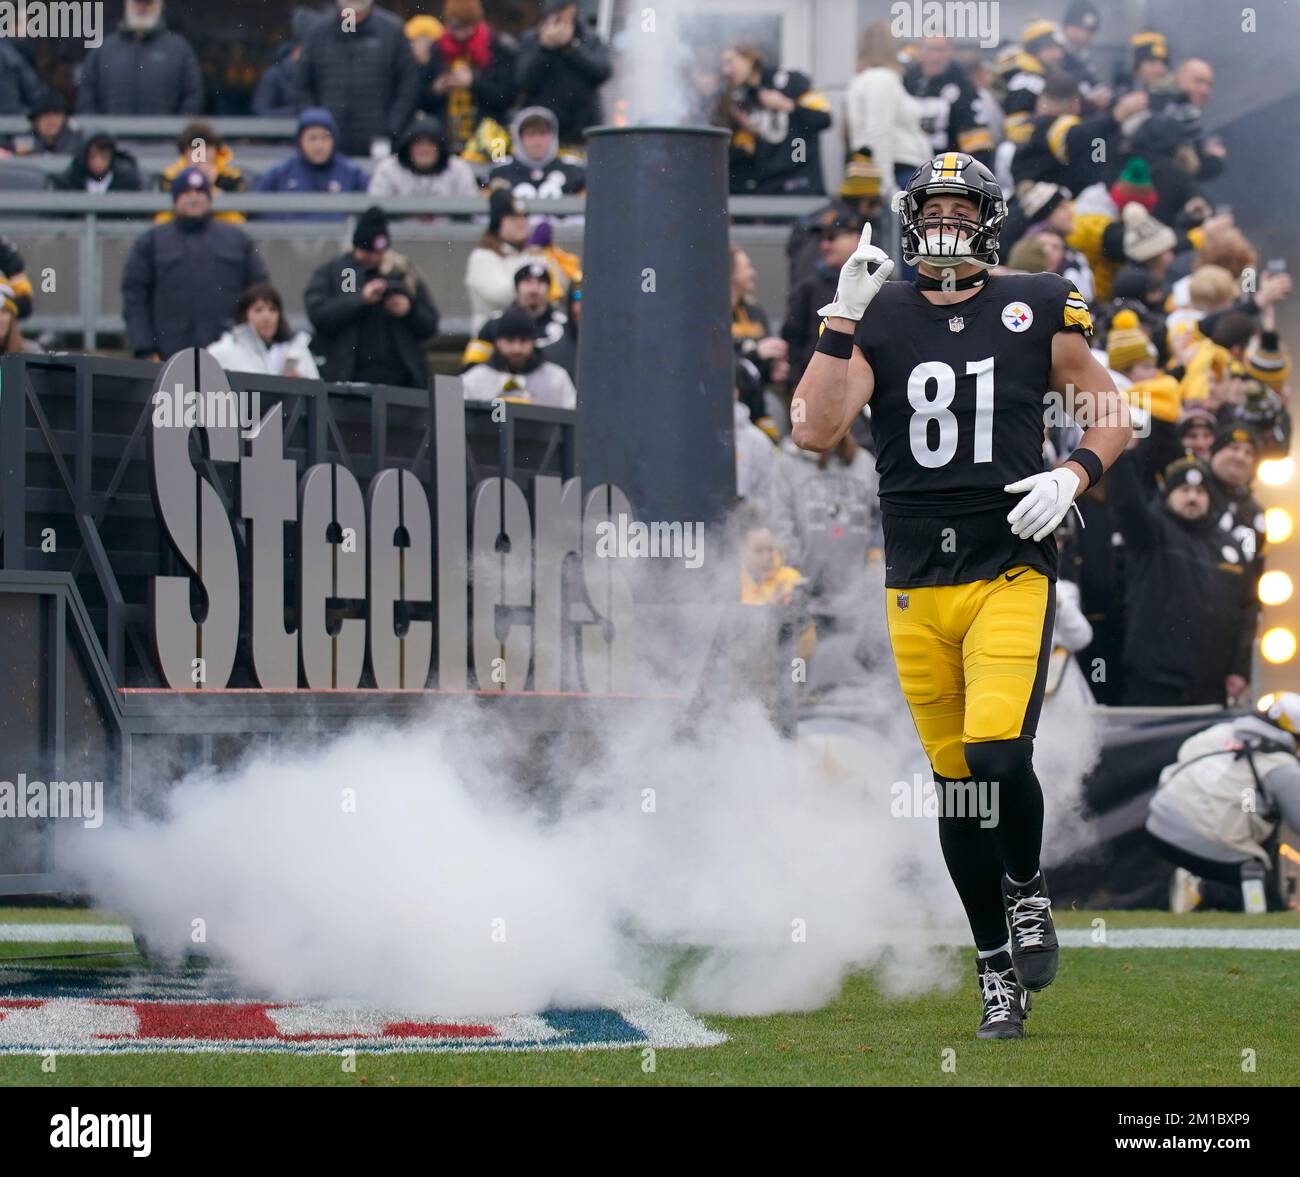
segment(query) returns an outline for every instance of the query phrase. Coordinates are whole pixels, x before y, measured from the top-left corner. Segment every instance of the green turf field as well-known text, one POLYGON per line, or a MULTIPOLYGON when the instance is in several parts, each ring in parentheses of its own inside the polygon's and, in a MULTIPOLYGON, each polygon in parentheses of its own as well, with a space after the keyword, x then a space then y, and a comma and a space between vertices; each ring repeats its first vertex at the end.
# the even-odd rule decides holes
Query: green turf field
MULTIPOLYGON (((837 1001, 819 1012, 752 1018, 704 1016, 705 1024, 730 1036, 722 1047, 657 1051, 651 1072, 640 1049, 506 1053, 356 1056, 356 1071, 350 1074, 335 1056, 294 1057, 281 1054, 58 1056, 55 1073, 44 1072, 39 1056, 0 1056, 0 1085, 243 1084, 374 1086, 396 1084, 760 1085, 1193 1085, 1300 1086, 1300 986, 1297 953, 1285 950, 1065 948, 1058 982, 1037 996, 1024 1041, 984 1043, 973 1038, 979 1009, 973 979, 955 990, 888 1002, 877 993, 869 975, 852 978, 837 1001), (1243 1052, 1253 1052, 1255 1071, 1243 1071, 1243 1052)), ((1162 912, 1061 912, 1057 921, 1061 929, 1088 929, 1101 917, 1109 929, 1152 928, 1300 929, 1300 912, 1254 918, 1222 913, 1174 917, 1162 912)), ((0 923, 92 922, 87 911, 0 909, 0 923)), ((0 957, 115 949, 113 945, 0 943, 0 957)), ((78 961, 87 968, 138 968, 141 961, 129 953, 78 961)))

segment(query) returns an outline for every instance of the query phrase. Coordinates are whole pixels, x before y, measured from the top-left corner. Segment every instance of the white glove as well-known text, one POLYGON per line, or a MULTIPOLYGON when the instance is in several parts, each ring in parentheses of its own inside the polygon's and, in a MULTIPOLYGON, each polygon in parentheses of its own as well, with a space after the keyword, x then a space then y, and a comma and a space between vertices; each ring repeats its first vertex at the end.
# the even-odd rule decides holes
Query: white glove
POLYGON ((894 263, 881 248, 871 245, 872 224, 866 223, 858 247, 841 268, 835 299, 819 309, 818 315, 825 318, 838 317, 858 321, 893 270, 894 263), (874 273, 868 270, 868 263, 879 263, 874 273))
POLYGON ((1049 534, 1059 525, 1071 506, 1081 481, 1076 474, 1063 466, 1047 472, 1033 475, 1005 486, 1004 490, 1009 493, 1027 492, 1007 516, 1014 535, 1023 538, 1031 536, 1036 543, 1049 534))

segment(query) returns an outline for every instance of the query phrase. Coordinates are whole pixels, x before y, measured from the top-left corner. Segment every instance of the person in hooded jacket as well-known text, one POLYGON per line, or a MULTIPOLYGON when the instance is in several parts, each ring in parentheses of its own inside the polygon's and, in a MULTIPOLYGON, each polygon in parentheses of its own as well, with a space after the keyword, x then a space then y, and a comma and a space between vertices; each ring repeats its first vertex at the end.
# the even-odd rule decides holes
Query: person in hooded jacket
POLYGON ((489 175, 489 186, 507 186, 516 197, 523 199, 548 199, 580 194, 586 190, 586 169, 577 157, 559 150, 559 124, 555 115, 545 107, 533 106, 519 110, 509 127, 514 150, 492 166, 489 175))
POLYGON ((369 193, 376 197, 403 196, 455 197, 479 197, 480 189, 472 168, 465 160, 450 153, 445 131, 439 120, 422 112, 418 112, 399 139, 396 151, 377 166, 370 180, 369 193))
POLYGON ((1143 492, 1134 452, 1128 451, 1115 462, 1107 476, 1112 516, 1124 538, 1127 621, 1123 656, 1126 705, 1149 706, 1223 705, 1248 689, 1258 608, 1246 554, 1232 534, 1222 528, 1210 508, 1210 469, 1197 458, 1185 457, 1168 464, 1162 476, 1159 501, 1149 501, 1143 492))
MULTIPOLYGON (((297 132, 298 151, 261 175, 254 186, 256 192, 332 193, 367 192, 369 185, 369 175, 338 151, 338 127, 331 112, 323 108, 306 108, 299 116, 297 132)), ((304 212, 259 215, 281 219, 314 220, 339 220, 344 214, 304 212)))
POLYGON ((87 192, 143 191, 144 183, 134 156, 118 147, 113 136, 104 130, 90 135, 77 155, 63 172, 50 177, 51 186, 56 190, 87 192))

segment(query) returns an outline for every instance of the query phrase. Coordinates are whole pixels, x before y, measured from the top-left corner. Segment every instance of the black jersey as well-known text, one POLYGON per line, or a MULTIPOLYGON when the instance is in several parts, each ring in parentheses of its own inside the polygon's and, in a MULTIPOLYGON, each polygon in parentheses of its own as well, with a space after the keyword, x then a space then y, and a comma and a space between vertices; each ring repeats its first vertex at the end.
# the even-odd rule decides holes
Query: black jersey
POLYGON ((1087 304, 1066 279, 1054 274, 991 276, 974 295, 956 304, 930 303, 912 283, 886 282, 856 330, 855 341, 874 372, 874 390, 870 404, 884 531, 887 586, 902 588, 986 580, 1019 563, 1032 566, 1055 578, 1056 548, 1051 535, 1037 543, 1015 537, 1005 519, 1017 500, 1003 486, 1042 471, 1053 336, 1063 330, 1092 331, 1087 304))

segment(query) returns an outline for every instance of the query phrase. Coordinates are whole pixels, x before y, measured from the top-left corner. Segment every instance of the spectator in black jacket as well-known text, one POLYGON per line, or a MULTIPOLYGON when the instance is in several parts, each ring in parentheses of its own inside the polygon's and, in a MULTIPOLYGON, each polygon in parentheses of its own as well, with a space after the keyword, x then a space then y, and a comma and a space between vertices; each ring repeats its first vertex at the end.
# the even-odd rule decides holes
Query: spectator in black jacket
POLYGON ((488 26, 479 0, 446 0, 443 11, 443 29, 435 38, 430 27, 420 22, 433 22, 432 17, 415 17, 405 26, 419 70, 419 107, 440 119, 446 128, 453 152, 460 153, 483 120, 490 119, 504 126, 516 92, 516 56, 518 47, 513 38, 488 26))
POLYGON ((591 32, 579 26, 576 4, 571 0, 546 0, 542 22, 522 37, 516 65, 519 105, 524 106, 542 106, 551 110, 558 120, 560 141, 565 146, 583 142, 585 129, 603 121, 599 89, 611 76, 612 68, 607 47, 591 32))
MULTIPOLYGON (((879 239, 884 202, 882 195, 882 174, 869 149, 863 148, 852 154, 846 162, 838 197, 826 205, 796 222, 787 241, 786 252, 789 260, 788 289, 792 290, 812 274, 821 258, 821 238, 824 230, 839 217, 872 222, 874 239, 879 239)), ((1002 240, 1006 240, 1004 228, 1002 240)))
POLYGON ((391 249, 387 218, 379 207, 371 207, 359 218, 353 238, 353 249, 323 264, 314 273, 304 293, 304 306, 316 332, 314 352, 324 355, 322 378, 333 381, 356 381, 399 386, 426 387, 429 377, 425 344, 437 331, 440 316, 427 288, 406 259, 391 249))
POLYGON ((906 90, 919 100, 922 108, 922 128, 930 140, 934 152, 957 151, 970 154, 987 166, 992 167, 995 141, 981 111, 977 93, 966 72, 954 59, 953 43, 948 37, 924 37, 919 43, 917 60, 903 73, 906 90))
POLYGON ((241 228, 212 219, 210 182, 201 168, 191 167, 178 175, 171 186, 176 218, 147 230, 135 241, 125 265, 122 280, 123 309, 129 346, 136 356, 164 359, 185 348, 205 346, 219 338, 234 322, 239 296, 251 284, 269 280, 267 271, 250 238, 241 228))
POLYGON ((251 101, 252 114, 260 117, 293 118, 298 110, 297 100, 299 91, 298 66, 306 34, 319 18, 317 14, 306 8, 296 8, 292 17, 292 39, 282 44, 276 52, 273 63, 264 72, 259 80, 251 101))
POLYGON ((0 41, 0 114, 11 115, 26 113, 29 108, 39 97, 42 87, 39 77, 25 58, 9 44, 0 41))
POLYGON ((117 30, 86 58, 81 71, 78 94, 79 112, 113 115, 149 115, 153 116, 200 113, 203 105, 203 82, 199 64, 191 45, 181 36, 165 28, 162 0, 126 0, 123 21, 117 30))
POLYGON ((739 194, 772 195, 824 195, 818 137, 831 126, 830 104, 803 73, 767 67, 756 44, 743 43, 722 51, 721 62, 724 87, 717 121, 732 131, 730 166, 730 191, 739 194))
POLYGON ((1131 451, 1117 460, 1107 475, 1114 515, 1126 542, 1125 576, 1128 617, 1124 650, 1125 704, 1139 706, 1223 705, 1247 692, 1258 607, 1245 553, 1231 534, 1220 527, 1211 510, 1208 468, 1196 458, 1180 458, 1165 469, 1159 501, 1148 501, 1143 494, 1131 451))
POLYGON ((51 186, 57 190, 94 193, 99 192, 142 191, 145 185, 134 156, 118 147, 113 136, 104 130, 92 134, 66 169, 50 179, 51 186))
POLYGON ((865 222, 854 213, 840 213, 828 208, 819 224, 818 248, 820 255, 811 272, 790 290, 782 334, 788 346, 789 386, 796 389, 816 347, 821 320, 817 310, 835 299, 840 269, 857 248, 865 222))
POLYGON ((39 94, 27 113, 31 127, 31 134, 15 134, 7 139, 5 146, 19 156, 47 154, 76 154, 83 141, 81 133, 68 125, 68 104, 61 94, 45 87, 39 94))
POLYGON ((1260 442, 1253 429, 1233 419, 1230 412, 1227 423, 1221 423, 1211 448, 1209 489, 1212 511, 1220 527, 1229 532, 1243 551, 1249 564, 1252 581, 1256 583, 1263 571, 1267 533, 1263 507, 1253 495, 1252 486, 1259 459, 1260 442))
POLYGON ((416 107, 418 73, 400 21, 388 11, 376 7, 371 0, 338 0, 338 15, 322 19, 309 30, 298 66, 299 108, 324 107, 331 111, 340 128, 339 148, 347 155, 371 156, 375 140, 392 141, 409 123, 416 107))

